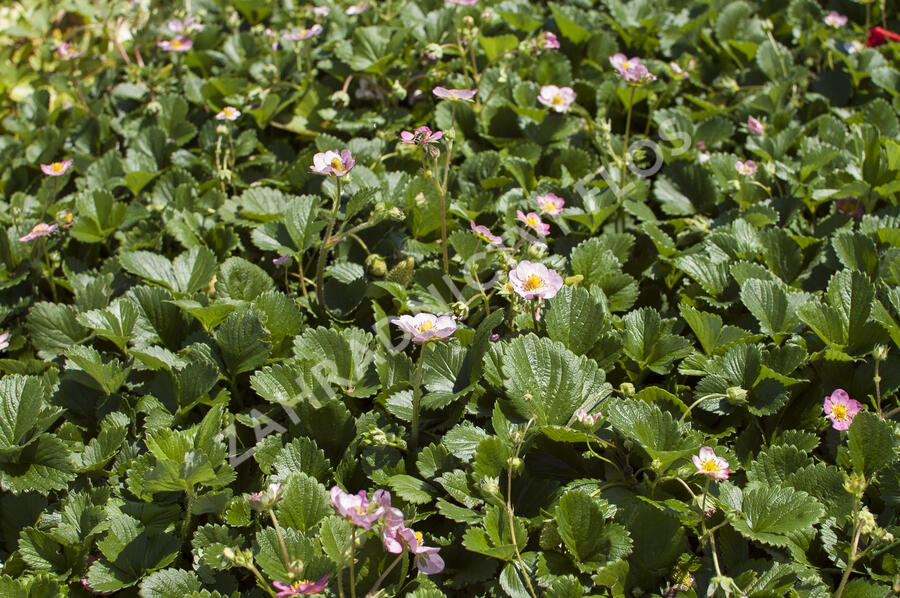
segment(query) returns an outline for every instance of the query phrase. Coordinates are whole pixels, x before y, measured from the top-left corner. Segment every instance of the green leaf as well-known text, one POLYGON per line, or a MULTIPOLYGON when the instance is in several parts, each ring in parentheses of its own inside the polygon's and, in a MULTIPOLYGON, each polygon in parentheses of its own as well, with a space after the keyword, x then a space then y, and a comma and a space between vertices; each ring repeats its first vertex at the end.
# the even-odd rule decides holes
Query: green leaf
POLYGON ((425 504, 431 502, 437 493, 435 488, 426 481, 404 474, 390 476, 389 483, 392 489, 404 500, 413 504, 425 504))
POLYGON ((332 512, 331 500, 328 492, 325 487, 314 478, 304 473, 295 473, 284 479, 284 496, 275 509, 281 526, 304 532, 312 529, 326 516, 332 512))
POLYGON ((603 305, 596 301, 587 290, 579 287, 564 286, 553 299, 549 301, 549 306, 544 316, 544 321, 549 339, 562 342, 565 347, 576 354, 582 355, 588 353, 607 326, 604 325, 607 317, 603 305))
POLYGON ((172 262, 160 255, 145 251, 126 252, 119 256, 120 263, 125 270, 148 281, 163 286, 178 296, 188 295, 207 287, 216 269, 216 258, 212 251, 205 247, 196 247, 180 255, 172 262))
POLYGON ((670 414, 661 410, 658 406, 638 400, 610 400, 606 404, 605 411, 609 422, 625 436, 635 441, 646 450, 651 459, 658 459, 660 463, 659 470, 663 471, 678 459, 687 457, 699 448, 701 439, 698 434, 694 432, 685 424, 678 424, 670 414))
POLYGON ((513 521, 516 544, 513 544, 513 536, 510 531, 509 520, 505 511, 496 506, 492 506, 487 509, 483 521, 483 527, 468 527, 463 537, 463 546, 468 550, 506 561, 512 561, 516 559, 516 546, 521 550, 525 547, 528 537, 525 527, 520 518, 516 517, 513 521))
POLYGON ((879 258, 875 242, 867 235, 858 232, 848 231, 841 231, 832 238, 832 245, 838 258, 846 268, 862 272, 873 277, 877 272, 879 264, 879 258))
POLYGON ((582 11, 575 7, 570 5, 564 5, 552 2, 549 5, 554 18, 559 29, 563 36, 578 44, 588 40, 591 36, 590 30, 585 28, 582 24, 589 24, 590 21, 582 11))
POLYGON ((736 530, 749 539, 776 546, 787 546, 790 541, 789 535, 807 528, 818 522, 824 514, 824 509, 817 501, 804 492, 777 486, 757 486, 744 493, 741 513, 731 523, 736 530))
POLYGON ((114 457, 125 440, 128 428, 130 424, 130 418, 121 412, 113 412, 106 416, 101 423, 98 435, 85 445, 83 453, 73 453, 72 459, 76 469, 79 473, 99 470, 103 468, 109 460, 114 457))
POLYGON ((39 379, 31 376, 9 375, 0 379, 0 454, 3 449, 18 447, 27 437, 37 424, 42 407, 44 390, 39 379))
POLYGON ((755 483, 760 485, 777 486, 781 484, 794 472, 813 463, 812 459, 795 447, 788 445, 770 446, 759 453, 747 469, 747 478, 749 483, 755 483))
POLYGON ((848 447, 851 461, 855 470, 870 479, 877 472, 895 461, 894 446, 894 436, 891 426, 876 415, 867 411, 862 411, 854 417, 848 431, 848 447))
POLYGON ((37 350, 55 354, 63 351, 87 338, 89 330, 77 322, 77 311, 73 306, 46 302, 39 302, 32 307, 27 317, 27 326, 30 340, 37 350))
POLYGON ((70 234, 79 241, 90 243, 101 242, 118 229, 125 219, 127 211, 127 206, 115 200, 111 192, 107 190, 96 188, 77 197, 75 201, 76 215, 74 223, 70 230, 70 234))
POLYGON ((741 300, 747 308, 759 323, 761 332, 779 340, 794 330, 800 322, 796 315, 796 310, 802 301, 806 299, 805 295, 797 293, 789 295, 781 282, 750 279, 743 284, 741 290, 741 300))
POLYGON ((177 557, 179 545, 176 536, 165 533, 151 535, 138 520, 123 514, 116 514, 111 517, 109 531, 97 545, 104 557, 94 562, 88 570, 86 578, 95 591, 114 592, 135 584, 147 573, 166 567, 177 557))
POLYGON ((686 339, 670 332, 676 320, 672 319, 662 319, 656 309, 645 307, 631 312, 624 317, 625 332, 623 342, 625 353, 635 361, 639 366, 660 374, 667 374, 675 360, 687 356, 691 351, 691 343, 686 339))
POLYGON ((570 421, 575 411, 580 408, 590 410, 600 402, 609 391, 609 385, 605 381, 605 374, 592 359, 577 356, 559 343, 530 334, 516 338, 510 342, 503 356, 502 367, 505 377, 504 386, 518 413, 527 419, 535 415, 539 426, 564 425, 570 421))
POLYGON ((0 483, 5 489, 14 493, 33 492, 45 495, 54 490, 64 490, 75 477, 69 455, 69 448, 54 435, 44 434, 21 450, 13 463, 0 460, 0 483))
POLYGON ((238 301, 251 301, 257 298, 263 293, 274 289, 275 285, 270 276, 260 267, 240 257, 231 257, 220 266, 216 279, 215 286, 217 297, 238 301))
POLYGON ((627 556, 631 551, 631 540, 627 531, 623 526, 606 521, 609 506, 604 499, 597 499, 580 490, 571 490, 561 496, 556 513, 556 519, 560 536, 578 568, 583 572, 594 572, 607 563, 627 556))
POLYGON ((506 52, 516 49, 520 43, 518 39, 515 35, 509 34, 490 37, 481 34, 478 39, 479 44, 485 53, 488 61, 492 61, 497 57, 506 52))
POLYGON ((87 386, 94 387, 108 395, 111 395, 119 390, 125 382, 131 370, 131 366, 122 364, 117 358, 104 362, 99 352, 91 347, 83 346, 75 346, 65 352, 67 360, 66 368, 68 374, 73 376, 81 383, 87 386))
POLYGON ((325 226, 325 222, 316 220, 319 200, 315 196, 304 195, 291 199, 284 214, 284 224, 297 252, 302 252, 313 246, 318 237, 319 231, 325 226))
POLYGON ((236 376, 241 373, 254 370, 265 363, 270 354, 270 346, 264 340, 266 333, 261 323, 257 312, 252 309, 245 309, 231 314, 216 330, 214 335, 224 362, 231 376, 236 376))
POLYGON ((723 325, 723 320, 718 314, 700 311, 683 303, 679 307, 682 316, 694 332, 704 351, 708 355, 714 355, 734 344, 748 339, 751 333, 733 326, 723 325))
POLYGON ((144 579, 140 586, 140 598, 180 598, 200 590, 202 586, 201 582, 197 575, 192 571, 177 569, 166 569, 152 573, 144 579))
POLYGON ((126 299, 118 299, 105 309, 99 310, 93 310, 77 315, 76 320, 84 326, 93 330, 96 334, 113 342, 120 350, 124 351, 127 344, 135 335, 135 325, 138 319, 139 311, 136 305, 126 299))
POLYGON ((326 480, 330 474, 330 464, 323 451, 319 449, 313 440, 305 437, 299 437, 294 439, 280 450, 274 460, 273 465, 279 478, 285 479, 293 473, 301 472, 321 481, 326 480))

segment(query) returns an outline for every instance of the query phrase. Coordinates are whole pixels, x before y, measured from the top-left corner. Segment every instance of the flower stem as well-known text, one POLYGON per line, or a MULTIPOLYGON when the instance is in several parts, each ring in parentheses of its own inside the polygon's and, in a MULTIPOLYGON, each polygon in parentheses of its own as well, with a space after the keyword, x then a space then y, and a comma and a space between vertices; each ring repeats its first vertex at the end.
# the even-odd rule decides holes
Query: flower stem
POLYGON ((683 422, 687 416, 691 413, 692 409, 699 404, 711 398, 723 398, 728 396, 720 393, 713 393, 704 396, 698 399, 688 407, 688 408, 678 421, 679 424, 683 422))
POLYGON ((290 557, 285 542, 282 531, 276 517, 273 509, 269 509, 269 513, 278 538, 284 559, 285 567, 289 569, 290 567, 290 557))
POLYGON ((428 344, 427 342, 422 344, 415 374, 413 394, 412 409, 411 435, 407 453, 410 460, 414 460, 418 448, 419 430, 419 412, 422 393, 421 389, 423 373, 423 364, 428 344))
POLYGON ((451 107, 451 129, 453 132, 448 147, 441 190, 441 227, 444 273, 449 275, 449 265, 447 233, 446 197, 447 191, 450 165, 455 134, 455 101, 451 107))
POLYGON ((874 377, 873 379, 875 384, 877 407, 877 413, 880 418, 884 418, 882 411, 882 400, 880 388, 880 383, 882 379, 879 372, 880 360, 877 354, 875 358, 874 377))
POLYGON ((846 586, 854 566, 857 560, 857 551, 862 529, 862 520, 858 516, 858 511, 854 513, 855 529, 846 566, 840 583, 837 590, 834 595, 834 598, 840 598, 846 586))
POLYGON ((324 317, 328 316, 324 301, 324 270, 328 249, 328 242, 331 238, 340 205, 342 189, 341 179, 337 176, 335 179, 336 188, 335 197, 324 237, 321 244, 317 266, 316 277, 316 289, 319 314, 324 317))
MULTIPOLYGON (((532 598, 537 598, 537 595, 532 584, 523 559, 519 550, 515 532, 515 520, 514 511, 511 498, 513 472, 511 466, 507 471, 507 497, 506 505, 510 535, 517 559, 519 565, 521 569, 524 580, 532 598)), ((522 445, 518 443, 515 454, 517 459, 522 445)))
POLYGON ((403 558, 405 558, 406 554, 405 549, 404 552, 397 556, 374 583, 370 590, 366 593, 365 598, 371 598, 375 594, 379 587, 386 577, 399 562, 403 558))
MULTIPOLYGON (((634 97, 636 88, 632 86, 629 97, 628 109, 626 119, 625 135, 624 140, 620 178, 619 194, 623 193, 625 182, 628 157, 628 151, 630 136, 630 130, 633 108, 634 97)), ((625 226, 625 216, 624 207, 620 205, 619 210, 617 227, 619 228, 619 232, 624 232, 625 226)), ((624 202, 624 197, 620 199, 624 202)))
POLYGON ((351 536, 349 570, 350 568, 350 592, 351 598, 356 598, 355 560, 355 545, 357 529, 354 525, 351 536))
POLYGON ((270 588, 268 583, 255 566, 251 563, 247 564, 246 567, 248 569, 252 572, 260 583, 260 585, 270 596, 275 597, 276 595, 274 591, 270 588))

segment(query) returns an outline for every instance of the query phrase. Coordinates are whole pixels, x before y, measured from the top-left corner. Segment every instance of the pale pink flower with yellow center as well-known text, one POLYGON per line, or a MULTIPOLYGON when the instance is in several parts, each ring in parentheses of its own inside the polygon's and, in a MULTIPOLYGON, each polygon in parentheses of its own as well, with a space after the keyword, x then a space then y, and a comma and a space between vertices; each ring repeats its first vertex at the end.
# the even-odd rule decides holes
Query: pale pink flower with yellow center
POLYGON ((541 212, 553 216, 555 216, 561 213, 565 204, 564 199, 553 193, 549 193, 537 196, 536 201, 541 212))
POLYGON ((521 210, 517 210, 517 219, 532 229, 540 236, 545 236, 549 235, 550 225, 543 222, 538 214, 534 212, 524 213, 521 210))
POLYGON ((453 101, 466 100, 471 100, 477 93, 477 88, 469 90, 465 89, 449 89, 439 86, 438 86, 433 89, 433 94, 439 98, 446 99, 453 101))
POLYGON ((390 322, 412 336, 411 340, 416 343, 422 343, 446 338, 452 335, 458 327, 456 322, 451 316, 439 316, 428 313, 421 313, 414 316, 406 314, 390 320, 390 322))
POLYGON ((0 350, 5 350, 9 345, 8 339, 9 337, 9 332, 5 332, 1 334, 0 335, 0 350))
POLYGON ((569 87, 558 87, 554 85, 546 85, 542 86, 538 97, 538 101, 559 113, 566 112, 569 108, 576 98, 576 93, 569 87))
POLYGON ((706 446, 701 448, 698 455, 692 456, 692 461, 700 474, 709 476, 718 480, 727 480, 730 474, 729 463, 723 458, 717 456, 711 447, 706 446))
POLYGON ((341 177, 349 173, 355 163, 349 150, 345 149, 339 153, 335 151, 331 151, 321 152, 314 155, 313 162, 311 170, 319 174, 341 177))
POLYGON ((381 506, 370 512, 370 504, 365 491, 361 490, 355 495, 344 492, 341 488, 335 485, 331 488, 330 493, 333 505, 341 516, 347 519, 355 525, 364 529, 369 530, 375 521, 376 521, 384 514, 384 510, 381 506))
POLYGON ((757 119, 751 116, 749 116, 747 122, 748 130, 752 133, 756 135, 762 135, 765 131, 765 125, 757 119))
POLYGON ((560 44, 556 35, 549 31, 545 31, 541 46, 544 49, 560 49, 560 44))
POLYGON ((272 582, 275 589, 280 591, 275 596, 279 598, 290 596, 303 595, 311 595, 321 593, 326 587, 331 574, 327 574, 314 582, 305 579, 288 584, 277 581, 272 582))
POLYGON ((735 167, 738 172, 742 175, 747 176, 753 176, 756 172, 758 168, 755 162, 751 160, 744 162, 738 160, 735 163, 735 167))
POLYGON ((656 80, 656 76, 650 73, 639 57, 635 57, 629 58, 625 55, 621 53, 616 53, 608 59, 612 65, 618 72, 620 76, 632 85, 639 86, 656 80))
POLYGON ((588 414, 584 409, 580 409, 575 412, 574 416, 576 421, 587 427, 592 428, 596 423, 602 414, 600 412, 593 414, 588 414))
POLYGON ((56 50, 60 57, 66 60, 72 59, 81 56, 84 52, 73 50, 68 42, 63 42, 56 47, 56 50))
POLYGON ((362 0, 354 4, 349 7, 344 11, 346 15, 350 15, 351 16, 360 14, 366 11, 368 7, 368 3, 366 0, 362 0))
POLYGON ((192 17, 187 17, 184 19, 173 19, 167 22, 167 27, 172 33, 181 34, 194 32, 203 30, 203 25, 199 23, 192 17))
POLYGON ((234 121, 241 116, 242 113, 236 108, 231 106, 225 106, 223 110, 216 114, 215 118, 218 120, 234 121))
POLYGON ((477 2, 479 0, 447 0, 445 1, 465 6, 474 6, 477 2))
POLYGON ((848 429, 857 413, 861 412, 862 406, 858 401, 850 398, 847 392, 842 389, 836 389, 831 395, 825 398, 823 406, 824 411, 831 420, 834 429, 844 431, 848 429))
POLYGON ((848 19, 847 17, 835 11, 831 11, 826 17, 825 15, 824 22, 828 25, 834 28, 840 28, 847 24, 848 19))
POLYGON ((514 292, 526 300, 537 298, 548 299, 554 297, 563 285, 562 277, 556 271, 549 269, 542 264, 523 260, 514 269, 509 272, 509 281, 514 292))
POLYGON ((188 52, 192 47, 193 43, 191 39, 184 36, 178 36, 170 40, 162 40, 157 42, 157 46, 165 51, 180 52, 188 52))
POLYGON ((304 28, 284 35, 284 38, 293 41, 301 41, 313 38, 320 34, 323 30, 323 26, 318 23, 309 28, 304 28))
POLYGON ((428 126, 420 126, 413 132, 403 130, 400 134, 401 141, 405 143, 419 145, 435 142, 441 139, 443 135, 442 131, 437 131, 433 132, 428 126))
POLYGON ((44 174, 51 176, 59 176, 63 175, 68 171, 74 161, 71 158, 70 160, 60 161, 47 164, 40 164, 40 168, 44 174))
POLYGON ((52 233, 58 229, 58 223, 48 224, 42 222, 35 225, 29 233, 19 238, 19 242, 28 242, 40 237, 46 236, 52 233))
POLYGON ((470 227, 474 234, 486 242, 493 245, 501 246, 503 245, 503 241, 501 237, 494 234, 492 232, 489 228, 483 225, 476 225, 474 221, 470 221, 470 227))

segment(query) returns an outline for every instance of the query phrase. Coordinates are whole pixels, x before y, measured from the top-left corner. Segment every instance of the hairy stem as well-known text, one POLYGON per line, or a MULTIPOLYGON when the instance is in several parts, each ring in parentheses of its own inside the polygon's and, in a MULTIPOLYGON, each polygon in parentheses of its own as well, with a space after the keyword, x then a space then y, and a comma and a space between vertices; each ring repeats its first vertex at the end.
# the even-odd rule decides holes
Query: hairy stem
POLYGON ((374 583, 370 590, 366 593, 365 598, 372 598, 378 590, 381 584, 387 576, 400 561, 401 559, 406 557, 406 552, 405 551, 396 557, 374 583))
POLYGON ((407 453, 410 459, 414 460, 418 449, 419 431, 419 415, 422 392, 421 388, 423 373, 423 365, 428 343, 423 343, 421 347, 414 380, 412 410, 411 435, 407 453))
POLYGON ((335 197, 324 237, 320 248, 317 266, 316 277, 316 289, 318 308, 320 315, 327 318, 327 312, 324 300, 324 270, 328 249, 328 241, 332 235, 341 200, 342 186, 340 177, 335 177, 336 188, 335 197))

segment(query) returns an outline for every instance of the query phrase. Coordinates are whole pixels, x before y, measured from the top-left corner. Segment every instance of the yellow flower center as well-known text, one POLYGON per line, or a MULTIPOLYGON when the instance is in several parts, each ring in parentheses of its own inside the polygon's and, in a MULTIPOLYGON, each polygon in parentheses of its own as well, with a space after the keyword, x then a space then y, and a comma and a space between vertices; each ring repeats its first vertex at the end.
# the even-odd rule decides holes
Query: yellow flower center
POLYGON ((542 206, 543 211, 552 212, 556 210, 556 206, 554 203, 550 202, 545 202, 542 206))
POLYGON ((339 173, 343 173, 343 164, 339 158, 333 158, 330 163, 331 168, 339 173))
POLYGON ((711 459, 706 460, 702 461, 701 465, 703 472, 710 473, 718 472, 719 468, 715 460, 711 459))
POLYGON ((297 581, 290 585, 290 587, 294 589, 300 588, 301 586, 310 585, 311 583, 309 580, 305 579, 297 581))
POLYGON ((56 162, 51 165, 52 170, 55 172, 62 172, 64 168, 62 163, 60 162, 56 162))
POLYGON ((632 66, 630 62, 626 60, 627 61, 622 62, 621 64, 621 68, 626 70, 632 68, 632 66))
POLYGON ((423 544, 423 537, 421 532, 415 531, 415 535, 417 542, 419 545, 423 544))
POLYGON ((565 102, 564 98, 561 95, 557 94, 552 98, 551 103, 552 105, 556 106, 563 105, 565 102))
POLYGON ((300 34, 301 36, 305 36, 309 31, 309 29, 305 28, 304 28, 300 30, 300 34))
POLYGON ((529 226, 536 227, 538 226, 538 220, 536 216, 530 216, 526 218, 526 221, 529 226))
POLYGON ((419 333, 423 333, 433 328, 434 328, 434 326, 433 322, 429 321, 425 321, 425 322, 418 326, 417 325, 417 329, 419 333))
POLYGON ((184 45, 181 41, 176 39, 172 41, 171 46, 172 47, 176 49, 180 49, 180 48, 184 47, 184 45))
POLYGON ((843 420, 848 418, 848 412, 846 406, 842 405, 832 405, 832 416, 837 420, 843 420))
POLYGON ((362 515, 363 513, 363 512, 359 506, 355 506, 353 507, 357 514, 362 515))
POLYGON ((543 288, 544 282, 538 275, 532 274, 525 280, 524 285, 524 289, 527 291, 531 291, 543 288))

